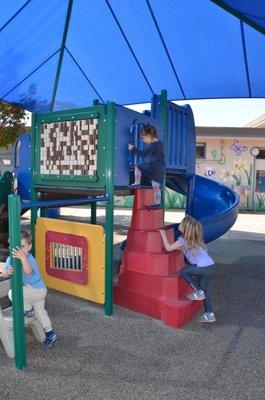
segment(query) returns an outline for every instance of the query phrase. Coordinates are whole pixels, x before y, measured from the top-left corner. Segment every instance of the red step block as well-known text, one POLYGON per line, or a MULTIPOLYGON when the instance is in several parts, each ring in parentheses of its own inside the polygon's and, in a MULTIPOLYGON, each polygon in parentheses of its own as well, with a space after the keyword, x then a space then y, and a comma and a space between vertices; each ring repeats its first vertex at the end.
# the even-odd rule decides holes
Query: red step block
POLYGON ((128 246, 128 250, 132 249, 139 250, 144 250, 147 252, 161 253, 165 252, 165 250, 160 233, 156 230, 157 231, 142 231, 133 229, 129 229, 127 238, 127 242, 126 249, 128 246))
POLYGON ((131 250, 126 246, 123 257, 123 264, 125 268, 135 271, 142 272, 149 274, 168 275, 172 273, 177 272, 185 265, 183 253, 179 251, 175 251, 170 253, 151 253, 135 250, 131 250))
POLYGON ((202 301, 190 301, 186 299, 174 299, 170 301, 164 301, 161 299, 155 298, 142 293, 136 293, 129 289, 121 287, 118 285, 114 287, 114 303, 126 308, 140 313, 145 314, 157 319, 162 320, 165 324, 174 328, 180 328, 192 320, 202 307, 202 301))
POLYGON ((134 211, 133 212, 131 224, 131 228, 137 230, 155 230, 164 228, 163 211, 162 209, 149 210, 145 210, 142 209, 134 211))
POLYGON ((151 275, 145 274, 140 272, 128 270, 123 266, 121 266, 120 271, 117 282, 119 286, 129 290, 134 291, 138 294, 140 293, 145 294, 154 298, 160 298, 165 300, 169 300, 173 298, 181 298, 192 291, 192 289, 184 280, 178 272, 169 276, 151 275))
POLYGON ((202 301, 191 301, 187 299, 172 299, 174 300, 163 302, 161 305, 161 320, 167 325, 177 329, 182 327, 194 319, 194 318, 203 307, 202 301))
POLYGON ((154 192, 152 188, 148 189, 136 189, 135 192, 133 209, 134 211, 136 210, 145 209, 150 205, 154 203, 154 192))
MULTIPOLYGON (((180 328, 188 322, 193 319, 196 314, 202 306, 202 301, 191 301, 186 298, 186 295, 193 290, 184 280, 179 273, 180 269, 185 265, 183 253, 179 251, 169 253, 165 251, 160 234, 157 229, 164 228, 163 213, 163 209, 152 210, 148 210, 147 206, 153 203, 153 189, 140 189, 135 191, 135 196, 133 212, 131 224, 128 234, 126 247, 123 255, 123 259, 119 274, 114 285, 114 302, 117 304, 140 313, 146 314, 161 320, 166 324, 175 328, 180 328)), ((173 229, 167 229, 167 236, 170 243, 174 242, 174 234, 173 229)))

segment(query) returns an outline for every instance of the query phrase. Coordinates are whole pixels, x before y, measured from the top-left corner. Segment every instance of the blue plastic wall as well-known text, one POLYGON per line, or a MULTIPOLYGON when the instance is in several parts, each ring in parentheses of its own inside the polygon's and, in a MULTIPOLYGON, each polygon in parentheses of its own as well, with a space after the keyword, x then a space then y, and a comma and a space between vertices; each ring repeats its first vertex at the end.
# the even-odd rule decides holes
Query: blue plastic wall
POLYGON ((126 186, 129 184, 130 168, 132 168, 130 161, 132 156, 128 149, 128 143, 130 142, 140 148, 142 147, 142 140, 139 140, 141 127, 145 124, 150 124, 156 127, 158 136, 162 138, 162 133, 161 122, 147 115, 139 113, 121 106, 117 106, 116 109, 115 134, 115 146, 114 161, 115 165, 114 178, 114 182, 115 186, 126 186))
POLYGON ((14 144, 13 148, 14 154, 14 169, 15 177, 17 180, 17 194, 24 200, 30 200, 31 196, 30 190, 31 184, 31 138, 30 133, 26 132, 19 136, 14 144))
MULTIPOLYGON (((183 174, 188 177, 192 177, 195 173, 195 168, 196 140, 196 136, 194 120, 192 111, 189 105, 180 106, 167 100, 168 123, 167 144, 166 142, 167 153, 166 164, 167 172, 178 173, 183 174)), ((152 100, 151 116, 160 120, 160 96, 155 95, 152 100)))

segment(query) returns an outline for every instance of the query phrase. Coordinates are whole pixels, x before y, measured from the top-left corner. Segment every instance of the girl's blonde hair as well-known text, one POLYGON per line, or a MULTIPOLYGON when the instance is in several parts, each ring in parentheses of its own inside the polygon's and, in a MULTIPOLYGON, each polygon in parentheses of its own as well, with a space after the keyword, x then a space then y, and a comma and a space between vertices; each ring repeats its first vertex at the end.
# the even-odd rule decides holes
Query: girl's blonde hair
POLYGON ((183 230, 183 234, 186 245, 189 250, 195 250, 200 246, 201 246, 206 249, 206 247, 203 238, 203 232, 201 223, 192 217, 187 215, 181 222, 183 230))

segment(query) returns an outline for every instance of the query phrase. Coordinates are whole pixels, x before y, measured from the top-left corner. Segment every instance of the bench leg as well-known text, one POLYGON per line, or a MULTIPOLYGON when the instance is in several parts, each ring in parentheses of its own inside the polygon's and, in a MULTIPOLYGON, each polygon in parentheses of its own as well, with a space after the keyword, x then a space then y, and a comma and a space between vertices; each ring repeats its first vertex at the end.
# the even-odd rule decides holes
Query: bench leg
POLYGON ((7 354, 10 358, 14 358, 15 354, 14 353, 14 347, 13 334, 13 330, 9 331, 5 326, 1 326, 3 327, 0 327, 0 338, 2 342, 4 347, 7 354))
POLYGON ((39 321, 36 319, 29 324, 30 328, 31 328, 34 335, 37 340, 42 343, 45 341, 45 333, 43 328, 39 321))

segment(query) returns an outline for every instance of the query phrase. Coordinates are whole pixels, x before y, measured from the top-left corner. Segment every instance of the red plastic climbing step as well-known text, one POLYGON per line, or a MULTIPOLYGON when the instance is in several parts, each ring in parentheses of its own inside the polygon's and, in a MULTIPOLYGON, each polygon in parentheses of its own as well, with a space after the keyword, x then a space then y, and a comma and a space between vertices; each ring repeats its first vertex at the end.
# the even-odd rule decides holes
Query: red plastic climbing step
MULTIPOLYGON (((126 247, 124 251, 122 263, 114 288, 114 302, 119 305, 140 313, 146 314, 158 319, 162 320, 165 324, 175 328, 180 328, 192 320, 202 306, 202 301, 189 301, 185 296, 193 290, 183 279, 179 273, 180 269, 184 266, 184 260, 182 252, 178 251, 167 253, 164 248, 160 234, 157 230, 164 227, 163 209, 148 210, 147 206, 153 203, 153 193, 152 189, 136 189, 135 194, 133 212, 131 226, 128 232, 126 247)), ((172 229, 167 229, 167 235, 170 242, 173 242, 174 233, 172 229)))

